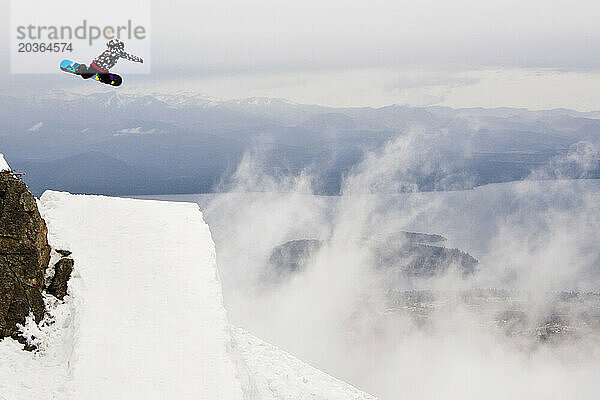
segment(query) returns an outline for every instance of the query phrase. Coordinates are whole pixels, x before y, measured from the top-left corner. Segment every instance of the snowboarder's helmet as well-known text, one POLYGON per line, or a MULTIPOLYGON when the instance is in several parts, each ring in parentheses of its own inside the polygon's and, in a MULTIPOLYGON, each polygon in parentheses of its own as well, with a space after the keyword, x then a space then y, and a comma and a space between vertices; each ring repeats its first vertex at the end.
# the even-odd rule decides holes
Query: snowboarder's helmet
POLYGON ((107 44, 108 47, 117 48, 115 49, 123 50, 125 46, 123 42, 118 39, 111 39, 107 44))

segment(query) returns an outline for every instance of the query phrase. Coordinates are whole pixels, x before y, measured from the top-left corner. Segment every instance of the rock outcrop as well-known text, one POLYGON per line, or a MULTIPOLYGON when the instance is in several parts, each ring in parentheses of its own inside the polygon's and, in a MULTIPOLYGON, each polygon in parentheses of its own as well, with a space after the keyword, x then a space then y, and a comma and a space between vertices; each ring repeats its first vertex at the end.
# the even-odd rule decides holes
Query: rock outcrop
MULTIPOLYGON (((374 257, 374 266, 381 271, 384 271, 390 275, 390 283, 394 281, 394 276, 408 278, 428 278, 441 274, 453 265, 465 276, 475 274, 478 261, 469 254, 458 249, 448 248, 433 244, 440 244, 447 240, 443 236, 410 232, 397 232, 399 233, 377 238, 366 238, 356 239, 357 246, 368 248, 374 257)), ((270 256, 266 274, 268 280, 275 282, 281 281, 291 274, 302 271, 307 263, 327 241, 312 239, 300 239, 290 241, 274 248, 270 256)))
POLYGON ((70 251, 60 250, 56 251, 63 256, 54 266, 54 276, 46 291, 62 301, 67 294, 68 284, 74 265, 74 260, 63 254, 70 254, 70 251))
POLYGON ((19 177, 7 170, 2 170, 0 174, 0 338, 9 337, 24 341, 19 335, 17 324, 23 324, 27 316, 32 312, 38 322, 43 318, 45 308, 42 296, 45 272, 50 259, 50 247, 47 240, 47 227, 38 210, 35 197, 31 193, 23 181, 19 177))

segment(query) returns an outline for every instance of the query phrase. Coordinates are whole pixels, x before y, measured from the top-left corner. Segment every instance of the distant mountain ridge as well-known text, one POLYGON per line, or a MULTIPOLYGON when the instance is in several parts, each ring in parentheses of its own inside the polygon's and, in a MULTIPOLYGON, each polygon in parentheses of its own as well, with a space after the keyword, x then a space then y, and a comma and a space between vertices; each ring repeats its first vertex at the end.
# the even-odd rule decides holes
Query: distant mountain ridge
MULTIPOLYGON (((438 154, 446 158, 445 170, 432 175, 417 171, 407 178, 420 190, 444 190, 448 175, 469 177, 451 186, 464 189, 489 183, 521 180, 554 158, 568 153, 573 145, 579 141, 600 142, 600 113, 563 110, 533 111, 507 108, 485 109, 480 108, 456 109, 445 107, 413 107, 394 105, 377 108, 338 108, 300 104, 282 99, 257 98, 224 100, 193 93, 158 94, 126 94, 111 92, 88 94, 74 94, 59 91, 26 98, 0 96, 0 148, 15 168, 26 173, 25 179, 37 196, 54 181, 60 181, 64 189, 74 192, 114 194, 207 193, 227 187, 244 154, 258 148, 264 175, 297 175, 304 169, 314 174, 315 192, 321 194, 340 194, 343 179, 369 152, 381 150, 388 142, 420 131, 427 135, 447 135, 446 143, 426 143, 438 154), (111 162, 122 166, 108 184, 96 181, 92 169, 72 163, 78 158, 83 162, 91 151, 98 168, 112 170, 111 162), (70 171, 58 177, 58 168, 50 164, 40 168, 42 163, 70 164, 70 171)), ((600 168, 593 166, 578 178, 600 178, 600 168)))

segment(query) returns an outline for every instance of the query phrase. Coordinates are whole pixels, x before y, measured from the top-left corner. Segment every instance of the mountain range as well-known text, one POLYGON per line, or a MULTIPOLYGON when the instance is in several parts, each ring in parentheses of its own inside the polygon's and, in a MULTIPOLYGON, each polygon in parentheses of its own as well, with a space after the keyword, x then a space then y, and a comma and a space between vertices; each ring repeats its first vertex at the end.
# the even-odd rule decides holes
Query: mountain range
MULTIPOLYGON (((341 193, 343 180, 370 152, 379 151, 391 142, 418 132, 428 150, 444 156, 444 167, 432 174, 419 170, 411 171, 410 178, 420 190, 440 190, 446 174, 469 176, 451 188, 463 189, 490 183, 521 180, 557 157, 568 153, 579 142, 597 143, 600 138, 600 112, 583 113, 564 109, 541 111, 508 108, 488 109, 453 109, 445 107, 413 107, 394 105, 378 108, 338 108, 298 104, 282 99, 257 98, 225 100, 190 93, 141 95, 114 93, 78 94, 55 92, 33 97, 0 96, 0 147, 13 167, 25 174, 25 180, 37 196, 49 187, 73 192, 121 195, 147 194, 203 193, 227 190, 244 155, 259 152, 261 173, 272 175, 298 175, 302 171, 311 171, 315 193, 333 195, 341 193)), ((597 157, 593 165, 572 178, 598 178, 600 174, 597 157)))

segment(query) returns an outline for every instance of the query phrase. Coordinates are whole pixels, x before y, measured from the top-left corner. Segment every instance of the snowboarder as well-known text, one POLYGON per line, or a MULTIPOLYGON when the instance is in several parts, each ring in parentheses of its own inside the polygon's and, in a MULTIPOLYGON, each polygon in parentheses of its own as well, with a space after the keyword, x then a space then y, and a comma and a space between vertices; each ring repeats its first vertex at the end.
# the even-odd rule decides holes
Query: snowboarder
POLYGON ((109 70, 115 65, 120 58, 124 58, 131 61, 136 62, 143 63, 143 60, 139 57, 129 54, 124 51, 125 45, 123 42, 118 39, 112 39, 107 44, 107 49, 92 61, 89 67, 84 64, 79 65, 76 70, 75 73, 79 75, 84 79, 88 79, 96 75, 109 74, 109 70))

